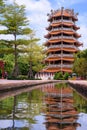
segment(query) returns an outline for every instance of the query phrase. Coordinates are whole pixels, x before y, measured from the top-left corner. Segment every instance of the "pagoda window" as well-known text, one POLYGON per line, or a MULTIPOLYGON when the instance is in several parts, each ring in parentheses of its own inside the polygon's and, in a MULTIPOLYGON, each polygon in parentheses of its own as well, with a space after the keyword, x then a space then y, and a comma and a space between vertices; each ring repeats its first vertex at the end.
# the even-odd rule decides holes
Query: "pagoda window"
POLYGON ((70 20, 70 18, 66 16, 63 16, 63 19, 66 20, 70 20))
POLYGON ((55 20, 60 20, 62 18, 60 17, 56 17, 55 20))

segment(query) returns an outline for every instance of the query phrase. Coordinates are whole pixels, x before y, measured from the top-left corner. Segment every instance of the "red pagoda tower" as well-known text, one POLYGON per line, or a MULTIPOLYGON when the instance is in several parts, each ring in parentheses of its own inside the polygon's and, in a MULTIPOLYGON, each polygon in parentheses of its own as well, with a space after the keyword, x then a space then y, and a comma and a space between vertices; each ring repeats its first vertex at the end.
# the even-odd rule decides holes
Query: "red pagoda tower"
POLYGON ((48 39, 47 40, 44 45, 45 45, 47 49, 46 50, 46 54, 47 56, 44 61, 46 65, 46 66, 43 70, 44 73, 48 73, 53 76, 55 72, 61 72, 66 73, 64 72, 72 73, 72 68, 74 60, 74 54, 78 52, 79 51, 79 47, 83 44, 79 42, 78 39, 79 38, 82 36, 77 33, 78 28, 79 29, 80 29, 76 24, 76 23, 78 20, 77 16, 78 14, 79 13, 74 13, 74 10, 66 9, 65 9, 62 7, 61 9, 53 11, 52 9, 50 14, 48 14, 48 19, 49 25, 46 29, 48 30, 48 34, 44 37, 48 39))

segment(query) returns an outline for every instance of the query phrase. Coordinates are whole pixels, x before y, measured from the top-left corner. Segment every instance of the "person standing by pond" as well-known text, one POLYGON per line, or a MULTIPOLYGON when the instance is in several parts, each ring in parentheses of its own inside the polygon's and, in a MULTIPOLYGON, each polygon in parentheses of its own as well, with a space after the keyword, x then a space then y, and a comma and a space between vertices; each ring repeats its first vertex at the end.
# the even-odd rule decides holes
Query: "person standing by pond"
POLYGON ((6 79, 8 78, 8 74, 7 71, 5 71, 4 76, 5 80, 6 79))

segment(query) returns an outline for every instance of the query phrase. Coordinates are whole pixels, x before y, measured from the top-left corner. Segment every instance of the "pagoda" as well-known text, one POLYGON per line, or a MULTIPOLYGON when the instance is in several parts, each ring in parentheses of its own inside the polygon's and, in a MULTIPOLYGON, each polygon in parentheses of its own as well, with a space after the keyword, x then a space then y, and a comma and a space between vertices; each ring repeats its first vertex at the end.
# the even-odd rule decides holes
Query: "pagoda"
POLYGON ((46 112, 44 125, 45 123, 46 125, 47 130, 76 130, 79 125, 80 125, 77 121, 77 120, 79 116, 79 111, 78 113, 77 109, 74 104, 73 91, 69 86, 66 86, 66 84, 56 84, 56 86, 53 84, 48 84, 48 86, 44 88, 44 90, 45 94, 44 99, 47 109, 46 109, 47 111, 46 112))
POLYGON ((48 19, 49 25, 46 29, 48 32, 48 34, 44 36, 47 40, 44 45, 45 45, 47 49, 46 48, 46 52, 45 50, 47 56, 44 60, 44 62, 46 65, 46 66, 43 70, 44 73, 48 73, 53 76, 55 72, 61 72, 66 73, 64 72, 72 73, 72 68, 74 61, 74 54, 78 52, 79 51, 79 47, 83 44, 79 42, 78 39, 79 38, 82 36, 77 33, 78 28, 79 29, 81 28, 77 26, 76 23, 78 20, 77 15, 78 17, 78 13, 74 13, 74 10, 66 9, 65 9, 62 7, 61 9, 53 11, 52 9, 50 14, 48 14, 48 19))

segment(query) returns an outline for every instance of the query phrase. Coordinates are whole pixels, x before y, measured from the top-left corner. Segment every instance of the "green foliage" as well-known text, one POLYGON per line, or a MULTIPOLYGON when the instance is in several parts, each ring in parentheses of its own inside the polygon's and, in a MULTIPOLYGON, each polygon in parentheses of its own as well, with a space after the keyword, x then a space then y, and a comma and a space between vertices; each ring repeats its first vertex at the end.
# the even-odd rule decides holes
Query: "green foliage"
POLYGON ((25 75, 18 75, 17 79, 22 80, 27 79, 29 78, 25 75))
POLYGON ((27 60, 29 64, 28 74, 28 78, 31 78, 29 79, 33 78, 34 74, 33 72, 37 72, 41 70, 43 66, 42 67, 42 63, 41 63, 44 57, 44 54, 42 53, 43 51, 43 46, 42 46, 38 44, 37 45, 37 41, 40 39, 35 38, 35 36, 34 31, 30 36, 30 40, 33 41, 29 43, 31 44, 26 45, 25 48, 26 52, 25 57, 27 60))
POLYGON ((62 72, 58 72, 60 73, 55 73, 54 78, 56 80, 62 80, 63 79, 63 75, 62 72))
POLYGON ((57 72, 56 74, 55 72, 54 79, 57 80, 67 80, 69 76, 69 74, 67 72, 63 74, 62 72, 57 72))
POLYGON ((9 72, 8 73, 8 75, 11 75, 13 69, 14 63, 14 56, 11 54, 7 54, 9 55, 4 55, 3 59, 5 63, 5 71, 9 72))
POLYGON ((69 74, 70 73, 65 72, 67 73, 63 73, 65 74, 63 76, 64 80, 68 80, 69 74))
POLYGON ((4 0, 0 0, 0 16, 4 11, 4 6, 5 8, 4 0))
MULTIPOLYGON (((43 67, 42 63, 41 63, 44 58, 44 55, 42 54, 43 50, 43 46, 41 46, 38 44, 37 43, 40 39, 34 37, 34 33, 33 32, 28 26, 29 26, 29 22, 26 16, 25 11, 25 6, 22 5, 20 6, 14 2, 12 3, 14 4, 7 4, 4 9, 3 15, 2 15, 3 17, 0 22, 0 25, 4 27, 4 28, 0 30, 0 34, 8 34, 13 35, 13 40, 3 40, 5 39, 0 40, 0 57, 5 60, 6 65, 5 66, 6 71, 9 73, 9 77, 12 73, 12 78, 16 78, 19 74, 23 75, 30 74, 30 72, 34 73, 40 71, 43 67), (23 37, 22 37, 23 35, 27 37, 25 40, 23 37), (11 55, 14 55, 12 60, 11 55), (21 36, 21 39, 19 39, 19 36, 21 36), (21 59, 21 61, 19 57, 23 57, 21 59)), ((3 3, 4 4, 2 0, 0 1, 0 5, 1 7, 3 3)))
POLYGON ((16 36, 21 35, 26 35, 31 33, 33 31, 27 26, 29 25, 29 21, 27 19, 25 12, 25 6, 22 5, 20 6, 14 2, 14 3, 9 5, 9 4, 5 6, 5 7, 4 11, 5 10, 3 14, 3 18, 0 23, 3 27, 6 27, 2 30, 0 30, 0 34, 10 34, 14 36, 14 39, 9 41, 4 40, 3 41, 1 39, 0 43, 2 43, 4 41, 5 46, 6 45, 10 45, 9 44, 11 45, 9 49, 9 47, 1 48, 0 46, 0 53, 11 54, 12 52, 14 55, 14 65, 13 74, 12 72, 13 76, 17 77, 18 73, 19 75, 18 62, 18 57, 21 52, 24 53, 26 52, 22 51, 25 49, 20 50, 20 45, 24 45, 22 46, 26 45, 27 41, 26 43, 27 40, 18 40, 18 37, 16 36))
POLYGON ((78 76, 81 76, 85 78, 87 75, 87 49, 82 51, 81 51, 77 54, 75 56, 75 61, 73 66, 73 70, 76 74, 77 73, 78 76))
POLYGON ((55 87, 59 89, 62 88, 67 88, 67 83, 58 83, 54 85, 56 86, 55 87))
POLYGON ((22 75, 27 75, 29 66, 28 62, 25 57, 26 56, 21 56, 23 55, 19 56, 18 61, 19 68, 21 76, 22 75))

